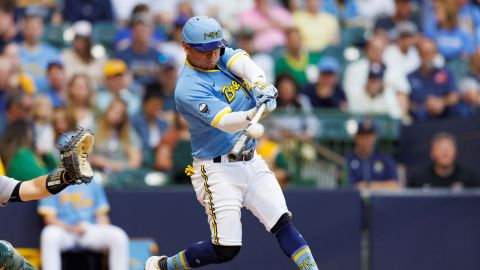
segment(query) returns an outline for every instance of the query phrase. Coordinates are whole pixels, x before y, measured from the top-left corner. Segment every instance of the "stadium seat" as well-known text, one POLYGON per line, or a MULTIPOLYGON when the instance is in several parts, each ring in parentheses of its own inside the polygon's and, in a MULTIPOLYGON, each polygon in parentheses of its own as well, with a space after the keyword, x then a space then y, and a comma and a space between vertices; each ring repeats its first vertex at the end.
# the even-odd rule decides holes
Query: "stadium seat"
POLYGON ((114 47, 114 43, 116 35, 117 29, 117 28, 114 22, 98 22, 93 25, 92 39, 94 44, 99 44, 105 47, 107 51, 108 52, 112 51, 114 47))
POLYGON ((58 25, 50 24, 45 26, 43 38, 44 41, 57 48, 60 49, 67 47, 69 44, 69 42, 65 40, 64 35, 65 30, 69 27, 67 24, 60 24, 58 25))

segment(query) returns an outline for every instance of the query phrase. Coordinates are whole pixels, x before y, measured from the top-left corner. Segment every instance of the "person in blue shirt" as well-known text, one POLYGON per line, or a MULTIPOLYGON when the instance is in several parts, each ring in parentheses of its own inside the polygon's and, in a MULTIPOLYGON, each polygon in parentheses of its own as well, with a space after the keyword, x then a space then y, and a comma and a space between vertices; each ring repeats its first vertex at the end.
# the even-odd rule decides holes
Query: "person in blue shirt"
POLYGON ((142 110, 132 117, 132 125, 139 136, 141 140, 144 159, 144 163, 151 166, 153 165, 154 156, 155 150, 159 144, 168 127, 168 123, 163 119, 161 117, 163 102, 162 94, 157 90, 150 90, 145 93, 143 100, 142 110))
POLYGON ((35 79, 36 89, 46 89, 48 83, 45 76, 46 74, 47 65, 50 61, 59 58, 59 51, 49 45, 42 42, 44 24, 43 23, 43 18, 35 13, 31 14, 27 11, 22 22, 22 29, 23 41, 20 45, 20 61, 23 71, 35 79))
POLYGON ((337 0, 324 0, 322 4, 322 10, 331 14, 337 17, 342 23, 347 22, 351 20, 359 18, 359 14, 357 6, 354 0, 339 1, 337 0))
POLYGON ((449 61, 449 60, 464 56, 473 54, 475 48, 474 39, 474 35, 470 34, 458 25, 458 7, 453 3, 446 1, 436 1, 434 5, 435 19, 435 25, 428 25, 424 30, 425 36, 435 41, 439 52, 449 61))
POLYGON ((308 98, 313 108, 329 108, 346 110, 347 108, 346 96, 339 80, 340 64, 336 58, 329 56, 325 56, 320 59, 318 65, 319 73, 318 78, 316 83, 308 85, 303 92, 308 98))
POLYGON ((47 88, 39 90, 41 91, 39 92, 47 96, 48 96, 52 103, 54 108, 57 108, 65 105, 67 96, 67 89, 66 76, 64 67, 63 63, 59 60, 51 60, 47 65, 47 82, 48 80, 47 88))
POLYGON ((421 67, 407 76, 411 89, 409 97, 410 101, 410 110, 412 115, 416 121, 421 121, 438 118, 443 118, 451 116, 462 116, 463 111, 459 103, 460 99, 455 79, 449 70, 442 68, 437 68, 433 62, 437 54, 435 43, 431 40, 427 39, 422 39, 418 44, 419 53, 421 60, 421 67))
POLYGON ((354 151, 346 156, 346 164, 348 167, 348 180, 350 185, 360 189, 391 190, 401 188, 398 179, 396 162, 388 155, 375 151, 376 137, 376 129, 372 120, 370 118, 359 122, 357 132, 354 139, 355 142, 354 151))
MULTIPOLYGON (((311 251, 306 241, 293 225, 291 217, 278 181, 263 159, 255 153, 256 139, 249 139, 238 158, 229 157, 229 153, 244 129, 249 125, 258 108, 264 104, 266 113, 273 111, 276 107, 277 89, 267 81, 265 74, 249 57, 247 53, 241 49, 235 50, 226 46, 221 26, 215 19, 205 16, 196 16, 189 19, 183 29, 183 47, 186 53, 186 64, 179 77, 175 91, 175 99, 178 112, 188 122, 192 148, 193 166, 187 168, 198 200, 205 209, 211 233, 211 240, 198 242, 173 256, 151 256, 146 263, 145 270, 177 270, 194 268, 231 261, 239 252, 242 244, 242 230, 240 212, 242 207, 249 209, 277 239, 282 250, 300 269, 311 270, 318 270, 311 251)), ((269 259, 265 257, 264 265, 268 264, 269 259)))
POLYGON ((107 214, 110 209, 103 187, 94 180, 90 184, 73 186, 58 195, 43 199, 39 201, 38 211, 47 226, 42 230, 41 237, 41 253, 42 269, 61 270, 61 251, 72 249, 77 247, 101 251, 108 247, 109 253, 109 269, 122 270, 128 270, 129 250, 129 242, 128 237, 122 229, 116 226, 110 224, 110 220, 107 214))
POLYGON ((122 59, 127 65, 134 77, 135 83, 139 86, 144 86, 154 82, 159 69, 159 65, 158 60, 160 56, 160 52, 156 49, 152 47, 150 43, 153 31, 153 19, 147 14, 136 14, 131 20, 130 25, 132 32, 132 40, 129 47, 116 53, 114 58, 122 59))

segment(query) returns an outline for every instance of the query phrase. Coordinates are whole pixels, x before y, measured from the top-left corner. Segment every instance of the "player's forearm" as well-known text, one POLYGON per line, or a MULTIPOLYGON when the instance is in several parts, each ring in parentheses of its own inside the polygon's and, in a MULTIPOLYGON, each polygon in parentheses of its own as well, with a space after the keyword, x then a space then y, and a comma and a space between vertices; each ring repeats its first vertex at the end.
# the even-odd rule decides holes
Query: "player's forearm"
POLYGON ((219 129, 225 132, 234 133, 242 130, 246 128, 252 118, 255 114, 257 108, 253 108, 252 110, 246 111, 233 112, 225 114, 218 122, 216 126, 219 129))
POLYGON ((231 59, 229 64, 229 68, 231 72, 247 81, 247 83, 251 86, 258 82, 266 82, 266 77, 265 72, 254 62, 250 58, 247 54, 243 54, 235 58, 235 56, 231 59))
POLYGON ((23 182, 20 185, 19 192, 20 200, 23 201, 37 200, 40 199, 50 196, 51 194, 47 188, 47 186, 46 182, 47 176, 41 176, 32 180, 23 182))

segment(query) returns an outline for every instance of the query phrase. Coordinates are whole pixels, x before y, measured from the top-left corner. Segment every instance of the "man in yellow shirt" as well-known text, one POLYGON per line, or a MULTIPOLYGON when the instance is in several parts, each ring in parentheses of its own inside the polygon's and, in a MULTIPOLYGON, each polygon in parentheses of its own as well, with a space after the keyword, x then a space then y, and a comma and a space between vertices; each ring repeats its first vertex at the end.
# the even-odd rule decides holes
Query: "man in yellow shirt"
POLYGON ((303 42, 307 49, 312 52, 318 52, 333 44, 336 44, 339 40, 340 30, 339 23, 336 17, 330 14, 320 11, 321 6, 318 0, 305 0, 305 9, 297 11, 293 14, 294 25, 300 30, 303 42))

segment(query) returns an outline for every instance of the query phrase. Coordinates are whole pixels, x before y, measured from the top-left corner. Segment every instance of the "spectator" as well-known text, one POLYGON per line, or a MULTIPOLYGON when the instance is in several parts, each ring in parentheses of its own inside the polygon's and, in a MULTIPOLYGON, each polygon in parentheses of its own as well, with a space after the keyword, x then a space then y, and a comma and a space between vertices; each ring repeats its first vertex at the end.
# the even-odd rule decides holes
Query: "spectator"
POLYGON ((81 74, 75 74, 70 80, 68 84, 67 93, 67 98, 66 107, 68 112, 75 118, 75 122, 80 126, 89 129, 93 131, 95 130, 95 120, 98 113, 94 101, 94 92, 91 85, 89 75, 81 74))
POLYGON ((35 81, 36 89, 41 90, 46 89, 48 83, 45 77, 48 63, 58 57, 58 51, 49 45, 42 42, 43 33, 44 27, 43 22, 43 18, 37 14, 34 10, 27 9, 21 25, 23 37, 23 41, 20 46, 20 61, 22 65, 22 69, 28 74, 32 76, 35 81))
POLYGON ((414 24, 408 21, 398 22, 392 32, 394 33, 392 37, 394 42, 386 47, 383 57, 384 63, 388 66, 394 66, 398 67, 398 71, 403 73, 401 75, 406 76, 420 67, 420 59, 416 45, 418 38, 417 28, 414 24))
POLYGON ((400 189, 397 173, 397 166, 395 161, 387 155, 379 152, 375 150, 376 138, 376 127, 371 119, 366 119, 359 123, 357 131, 354 139, 355 145, 352 153, 346 155, 346 164, 348 167, 348 174, 349 184, 359 189, 388 190, 400 189))
POLYGON ((384 78, 385 66, 377 63, 371 63, 367 81, 358 91, 354 91, 351 95, 348 96, 348 105, 352 113, 367 114, 386 114, 395 119, 401 119, 402 115, 402 111, 394 89, 384 84, 384 78))
POLYGON ((394 39, 398 36, 397 29, 397 24, 405 22, 409 22, 418 30, 418 24, 417 20, 413 17, 412 12, 412 0, 395 0, 395 13, 391 16, 383 16, 379 18, 375 21, 374 30, 377 32, 382 32, 387 35, 390 39, 394 39))
MULTIPOLYGON (((355 100, 354 96, 359 92, 363 92, 365 86, 368 79, 368 75, 372 64, 380 65, 384 65, 383 60, 384 51, 386 47, 386 42, 380 35, 374 35, 368 42, 366 50, 366 57, 359 60, 348 65, 344 73, 343 86, 348 101, 353 101, 355 100)), ((401 108, 402 118, 406 119, 408 116, 408 94, 410 91, 410 86, 406 78, 397 66, 389 66, 385 66, 383 81, 384 88, 394 89, 393 90, 396 95, 401 108)))
POLYGON ((54 115, 54 111, 53 106, 51 100, 47 96, 43 95, 39 95, 34 98, 33 104, 32 115, 34 134, 34 145, 36 146, 36 150, 38 154, 54 153, 56 151, 55 144, 56 140, 52 123, 54 115))
POLYGON ((102 72, 106 59, 105 57, 95 58, 92 54, 92 25, 87 21, 78 21, 73 24, 72 28, 75 35, 73 42, 72 47, 64 50, 61 55, 61 59, 65 65, 65 69, 67 80, 70 80, 74 74, 82 73, 88 75, 91 79, 95 89, 102 83, 102 72))
MULTIPOLYGON (((117 31, 115 39, 115 46, 118 51, 123 50, 131 46, 132 40, 132 32, 130 27, 128 21, 124 25, 123 23, 121 28, 117 31)), ((135 18, 141 16, 150 17, 153 23, 153 15, 150 9, 150 6, 144 3, 137 3, 133 8, 130 15, 130 22, 135 18)), ((164 41, 168 38, 166 37, 165 30, 157 30, 157 28, 151 30, 153 31, 151 36, 150 45, 156 48, 164 41)), ((121 0, 125 3, 126 1, 121 0)), ((159 29, 163 28, 158 28, 159 29)))
POLYGON ((463 29, 469 35, 473 36, 475 40, 475 45, 477 48, 480 44, 480 10, 478 6, 471 2, 475 1, 463 0, 455 0, 455 4, 457 5, 458 9, 458 23, 459 27, 463 29))
POLYGON ((178 73, 176 66, 172 59, 167 59, 166 62, 161 64, 159 74, 157 75, 157 79, 155 83, 146 86, 146 93, 151 92, 158 92, 161 96, 163 105, 161 109, 162 111, 162 118, 168 122, 168 123, 172 123, 174 118, 174 112, 176 111, 176 107, 174 98, 174 94, 178 73))
POLYGON ((11 0, 6 0, 4 1, 0 1, 0 52, 3 52, 5 46, 10 43, 19 41, 19 34, 15 22, 14 18, 15 16, 14 12, 15 8, 15 1, 11 0))
POLYGON ((421 121, 430 119, 461 115, 461 107, 457 106, 460 100, 460 98, 454 77, 447 69, 441 68, 436 68, 434 64, 435 57, 437 52, 435 44, 432 40, 426 39, 422 39, 418 45, 421 62, 420 68, 408 75, 408 79, 411 86, 410 101, 410 110, 412 114, 417 121, 421 121))
POLYGON ((392 16, 395 12, 395 7, 394 0, 363 0, 361 1, 356 1, 359 13, 360 16, 369 20, 374 21, 378 17, 387 15, 388 16, 392 16))
POLYGON ((47 95, 51 100, 54 107, 65 106, 65 100, 67 96, 67 85, 65 71, 63 63, 59 60, 51 60, 47 65, 47 73, 48 87, 44 90, 39 92, 47 95))
POLYGON ((293 24, 292 17, 286 9, 274 5, 272 0, 255 0, 255 7, 252 9, 242 13, 239 18, 239 21, 241 28, 248 28, 253 29, 255 33, 254 42, 254 46, 260 51, 265 52, 269 52, 278 47, 285 45, 286 41, 285 30, 289 29, 293 24))
POLYGON ((347 105, 345 94, 338 80, 339 78, 338 74, 340 71, 340 64, 334 57, 328 56, 324 56, 318 63, 319 74, 317 82, 306 87, 304 92, 309 99, 313 108, 329 108, 346 110, 348 106, 347 105))
POLYGON ((14 178, 20 181, 29 180, 48 173, 56 168, 56 163, 52 153, 47 153, 41 156, 41 157, 36 154, 33 143, 33 130, 31 125, 26 121, 21 120, 10 123, 7 127, 0 141, 0 155, 4 161, 7 176, 14 178))
POLYGON ((161 118, 161 115, 163 104, 162 94, 158 91, 147 91, 144 96, 142 110, 132 118, 132 125, 140 137, 142 144, 144 163, 151 167, 153 162, 155 149, 159 144, 169 124, 165 120, 161 118))
POLYGON ((282 132, 286 136, 294 135, 304 139, 311 138, 317 134, 318 124, 313 114, 310 103, 307 97, 299 93, 299 89, 298 86, 291 76, 287 74, 283 74, 276 78, 276 88, 278 89, 277 108, 280 113, 274 114, 270 117, 274 130, 282 132))
POLYGON ((274 72, 274 68, 275 62, 271 54, 259 51, 255 46, 254 41, 254 36, 255 34, 253 30, 248 28, 243 28, 236 32, 235 37, 235 41, 238 48, 242 48, 244 50, 249 54, 251 58, 258 66, 264 70, 267 79, 275 77, 274 72))
POLYGON ((137 93, 135 93, 128 88, 129 80, 128 67, 122 60, 116 59, 111 59, 106 62, 103 72, 105 83, 105 89, 100 89, 96 98, 98 107, 102 112, 106 110, 110 103, 117 98, 121 99, 128 104, 128 113, 130 116, 135 114, 140 110, 141 102, 140 98, 137 93))
POLYGON ((25 73, 22 68, 20 61, 20 48, 18 44, 12 42, 6 45, 3 51, 3 56, 10 62, 7 64, 0 64, 5 68, 10 67, 10 77, 8 81, 11 89, 21 90, 28 94, 33 94, 37 91, 35 83, 32 77, 25 73))
POLYGON ((160 44, 160 50, 164 53, 169 57, 173 59, 176 66, 177 70, 181 70, 185 64, 186 56, 185 52, 182 46, 182 39, 183 27, 186 22, 188 18, 184 16, 180 16, 173 22, 173 28, 170 34, 171 35, 170 40, 160 44))
MULTIPOLYGON (((10 62, 5 58, 4 57, 0 57, 0 123, 6 121, 6 109, 7 111, 6 104, 8 95, 12 92, 11 84, 10 83, 12 74, 10 62)), ((1 127, 0 130, 1 132, 1 127)))
POLYGON ((474 51, 474 38, 458 26, 458 6, 451 0, 437 0, 434 4, 435 19, 436 21, 435 27, 425 29, 425 36, 435 41, 438 51, 446 58, 447 62, 466 55, 471 55, 474 51))
POLYGON ((267 133, 259 139, 257 149, 258 154, 262 156, 262 157, 268 165, 272 172, 274 173, 277 180, 282 188, 286 188, 289 183, 288 163, 286 159, 285 155, 282 150, 282 146, 281 144, 270 139, 267 133))
MULTIPOLYGON (((286 31, 287 40, 286 51, 276 60, 275 67, 275 72, 276 76, 284 74, 290 74, 295 80, 300 87, 303 87, 314 80, 310 74, 312 74, 312 70, 317 71, 315 66, 319 57, 309 53, 303 46, 300 31, 296 28, 291 28, 286 31)), ((316 72, 314 72, 315 76, 316 72)))
POLYGON ((141 143, 131 125, 127 112, 127 106, 125 102, 119 99, 114 99, 103 114, 100 119, 97 126, 96 141, 96 146, 92 153, 91 164, 97 169, 107 174, 115 172, 121 172, 130 169, 135 169, 139 168, 142 162, 141 147, 141 143))
POLYGON ((61 142, 61 136, 63 136, 63 134, 67 134, 69 132, 75 131, 76 127, 77 127, 77 123, 74 116, 63 106, 60 107, 55 108, 54 107, 52 124, 54 129, 55 140, 54 140, 56 143, 61 142))
POLYGON ((305 10, 295 12, 293 15, 294 24, 300 31, 302 39, 305 45, 305 48, 312 52, 319 52, 331 45, 336 44, 339 40, 339 34, 340 28, 339 23, 336 17, 319 9, 322 4, 320 0, 305 0, 305 10), (320 24, 322 27, 318 27, 320 24))
POLYGON ((81 20, 85 20, 91 23, 107 21, 112 23, 114 18, 111 2, 110 0, 69 0, 63 2, 63 18, 65 22, 74 23, 81 20))
POLYGON ((158 146, 155 153, 155 161, 154 168, 161 171, 168 173, 173 183, 178 184, 190 184, 191 180, 189 176, 185 174, 185 167, 192 163, 190 135, 188 131, 188 123, 182 118, 178 112, 175 112, 175 116, 173 124, 168 128, 158 146))
POLYGON ((32 106, 32 96, 20 91, 14 91, 9 94, 6 99, 6 113, 2 114, 3 118, 4 117, 2 121, 0 121, 0 135, 4 130, 5 126, 11 123, 21 120, 26 121, 30 121, 30 114, 32 106))
POLYGON ((478 177, 473 172, 459 164, 457 161, 457 150, 455 137, 451 134, 444 132, 436 133, 431 141, 430 152, 431 165, 417 172, 409 179, 408 184, 409 187, 432 187, 459 188, 464 187, 468 188, 473 187, 480 187, 480 182, 478 177))
POLYGON ((356 2, 356 0, 322 0, 322 9, 327 12, 335 16, 339 21, 340 25, 348 27, 353 26, 358 23, 359 19, 359 14, 356 2))
POLYGON ((472 114, 478 111, 480 107, 480 49, 477 49, 470 59, 470 68, 469 75, 462 79, 460 83, 460 89, 462 97, 463 102, 466 103, 467 114, 472 114))
POLYGON ((58 270, 62 269, 61 256, 61 252, 78 247, 102 252, 104 249, 108 249, 108 263, 109 269, 121 270, 125 270, 129 269, 128 265, 129 255, 129 239, 125 232, 120 228, 111 224, 108 214, 110 207, 106 197, 104 189, 94 179, 89 185, 77 185, 73 186, 59 194, 39 201, 38 212, 41 215, 46 226, 42 231, 40 240, 42 269, 58 270))
POLYGON ((124 61, 128 66, 134 77, 135 82, 139 86, 145 86, 146 84, 154 82, 159 66, 158 61, 160 54, 155 48, 150 45, 150 41, 152 37, 153 25, 153 19, 148 14, 136 14, 132 19, 130 23, 132 34, 132 42, 129 47, 116 53, 114 57, 124 61))

